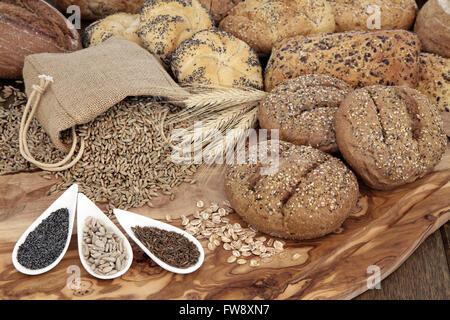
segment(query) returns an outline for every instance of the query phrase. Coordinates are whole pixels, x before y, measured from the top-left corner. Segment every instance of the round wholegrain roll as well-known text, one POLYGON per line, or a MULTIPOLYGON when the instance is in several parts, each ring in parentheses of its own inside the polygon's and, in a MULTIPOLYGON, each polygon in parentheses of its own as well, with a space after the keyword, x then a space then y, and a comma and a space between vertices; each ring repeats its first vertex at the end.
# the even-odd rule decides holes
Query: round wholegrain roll
MULTIPOLYGON (((359 193, 357 180, 353 173, 339 160, 330 155, 308 146, 298 146, 285 142, 280 141, 278 151, 273 144, 269 144, 271 152, 279 152, 279 168, 270 175, 264 175, 262 169, 265 164, 261 160, 255 164, 249 164, 228 166, 225 175, 225 188, 226 194, 232 206, 241 217, 259 231, 275 236, 291 239, 310 239, 319 237, 334 231, 341 226, 357 203, 359 193)), ((261 142, 258 147, 261 148, 261 142)))
POLYGON ((56 6, 65 12, 69 6, 75 5, 80 8, 81 18, 84 20, 94 20, 103 18, 115 13, 119 12, 134 13, 138 13, 138 12, 144 1, 145 0, 54 0, 56 6))
POLYGON ((252 48, 247 44, 227 32, 215 29, 211 29, 198 32, 188 39, 182 42, 172 55, 171 68, 178 82, 185 85, 196 85, 230 87, 251 87, 259 89, 263 87, 262 69, 258 57, 252 48))
POLYGON ((377 29, 384 30, 389 30, 400 29, 409 30, 413 24, 415 19, 418 7, 415 0, 328 0, 334 11, 337 32, 360 30, 373 30, 377 29))
POLYGON ((424 51, 435 53, 446 58, 450 58, 450 0, 428 0, 419 12, 415 23, 414 30, 418 35, 422 43, 424 51))
POLYGON ((97 21, 88 26, 85 30, 82 38, 84 47, 88 47, 97 45, 115 35, 119 35, 130 41, 134 42, 141 46, 144 46, 137 34, 137 30, 139 23, 139 14, 117 13, 97 21))
POLYGON ((336 137, 340 151, 348 163, 370 188, 382 190, 388 190, 414 181, 430 172, 440 160, 446 149, 447 139, 443 129, 443 123, 438 111, 428 98, 415 89, 400 87, 372 86, 356 90, 346 96, 335 116, 336 137))
POLYGON ((428 53, 421 53, 420 58, 420 80, 417 89, 432 100, 437 106, 440 111, 450 112, 450 59, 444 58, 434 54, 428 53))
POLYGON ((298 145, 309 145, 325 152, 329 152, 333 153, 338 151, 335 135, 334 124, 334 115, 340 104, 344 98, 352 89, 349 85, 342 81, 328 76, 311 74, 311 75, 302 76, 283 82, 273 89, 260 103, 258 110, 258 119, 261 128, 271 130, 275 129, 279 130, 279 139, 298 145))
POLYGON ((214 27, 214 22, 208 10, 200 4, 198 0, 146 0, 141 10, 140 22, 138 34, 147 49, 161 60, 165 66, 169 66, 171 55, 181 42, 189 38, 195 33, 201 30, 212 28, 214 27))
POLYGON ((272 49, 273 45, 283 39, 297 35, 304 35, 330 32, 334 32, 335 24, 333 10, 326 0, 275 0, 271 1, 263 0, 247 0, 244 2, 240 3, 230 10, 228 16, 223 19, 220 24, 220 28, 229 32, 247 43, 260 54, 269 55, 272 49))

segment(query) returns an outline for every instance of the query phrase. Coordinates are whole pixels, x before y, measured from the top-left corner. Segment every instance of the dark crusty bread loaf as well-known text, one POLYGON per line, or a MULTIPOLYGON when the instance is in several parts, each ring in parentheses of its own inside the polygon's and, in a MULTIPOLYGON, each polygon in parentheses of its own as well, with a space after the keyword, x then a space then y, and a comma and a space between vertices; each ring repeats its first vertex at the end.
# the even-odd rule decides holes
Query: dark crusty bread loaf
POLYGON ((42 0, 2 0, 0 3, 0 78, 21 78, 25 56, 37 53, 50 52, 54 53, 63 52, 69 52, 81 49, 81 40, 78 32, 75 28, 58 10, 42 0))
POLYGON ((419 64, 420 42, 415 34, 407 31, 399 30, 388 31, 366 32, 362 31, 294 37, 285 40, 274 47, 265 72, 265 87, 268 92, 278 84, 288 79, 307 74, 325 74, 342 80, 354 87, 361 87, 378 84, 383 85, 404 85, 415 88, 419 79, 419 64))
POLYGON ((112 14, 119 12, 134 13, 138 13, 138 12, 144 1, 145 0, 54 0, 55 3, 64 13, 69 6, 74 5, 80 7, 81 17, 84 20, 93 20, 100 19, 112 14))
POLYGON ((335 116, 336 136, 339 148, 345 159, 369 187, 381 190, 388 190, 414 181, 430 172, 440 160, 446 149, 447 139, 443 129, 443 123, 438 111, 428 98, 415 89, 404 87, 373 86, 355 90, 346 96, 335 116))
POLYGON ((279 130, 279 138, 284 141, 290 142, 297 145, 309 145, 325 152, 329 152, 333 153, 338 151, 335 137, 334 124, 334 115, 340 104, 344 98, 352 89, 349 85, 342 81, 325 75, 313 74, 295 78, 284 82, 275 87, 260 103, 258 110, 258 119, 261 128, 270 130, 275 129, 279 130))
POLYGON ((434 54, 428 53, 420 53, 420 80, 417 89, 431 99, 433 103, 435 103, 440 111, 445 111, 450 112, 450 59, 444 58, 434 54))
MULTIPOLYGON (((225 175, 225 192, 232 206, 241 217, 259 231, 272 235, 290 239, 310 239, 325 235, 338 229, 351 212, 357 202, 359 194, 357 180, 355 176, 340 160, 309 146, 298 146, 285 142, 280 141, 279 148, 279 169, 271 175, 261 175, 262 163, 228 166, 225 175)), ((271 151, 277 151, 271 146, 271 151)))

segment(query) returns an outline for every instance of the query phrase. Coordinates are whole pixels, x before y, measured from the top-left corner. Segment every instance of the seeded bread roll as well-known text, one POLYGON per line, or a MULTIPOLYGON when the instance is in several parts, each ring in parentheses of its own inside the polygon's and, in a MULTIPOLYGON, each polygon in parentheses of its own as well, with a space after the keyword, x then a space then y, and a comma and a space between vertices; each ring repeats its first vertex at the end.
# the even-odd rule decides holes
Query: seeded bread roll
POLYGON ((134 13, 138 13, 139 10, 143 3, 143 0, 54 0, 56 6, 66 13, 67 8, 72 5, 78 6, 80 8, 81 18, 84 20, 94 20, 103 18, 115 13, 119 12, 134 13))
MULTIPOLYGON (((231 205, 242 218, 259 231, 275 236, 290 239, 310 239, 323 236, 338 229, 349 215, 357 202, 359 193, 357 180, 353 173, 338 159, 309 146, 298 146, 285 142, 280 141, 279 148, 279 169, 271 175, 263 175, 261 170, 263 163, 227 166, 225 177, 225 191, 231 205)), ((269 149, 277 153, 276 149, 271 145, 269 149)))
POLYGON ((185 85, 197 85, 231 87, 251 87, 259 89, 263 88, 262 69, 260 63, 256 54, 250 46, 225 31, 214 29, 199 31, 192 37, 182 42, 172 55, 171 68, 178 82, 185 85))
POLYGON ((140 24, 138 34, 147 49, 161 60, 165 66, 169 66, 171 55, 181 42, 189 38, 195 33, 201 30, 212 28, 214 27, 214 22, 208 10, 204 7, 196 0, 147 0, 141 10, 140 24))
POLYGON ((275 129, 279 130, 279 139, 290 142, 297 145, 309 145, 325 152, 333 153, 338 151, 335 135, 334 124, 334 115, 340 104, 344 98, 352 89, 349 85, 342 81, 325 75, 313 75, 313 74, 295 78, 284 82, 275 87, 260 103, 258 110, 258 119, 261 128, 270 130, 275 129))
POLYGON ((304 35, 330 32, 334 32, 335 28, 335 24, 332 7, 324 0, 247 0, 237 5, 236 5, 220 23, 220 28, 229 32, 247 43, 259 53, 269 55, 272 49, 273 45, 283 39, 297 35, 304 35))
POLYGON ((97 45, 115 35, 119 35, 130 41, 134 42, 141 46, 144 46, 137 34, 137 30, 139 23, 139 14, 117 13, 95 22, 88 26, 85 30, 82 37, 83 46, 86 47, 97 45))
POLYGON ((372 86, 356 90, 347 95, 337 112, 335 118, 336 136, 339 148, 344 158, 369 187, 381 190, 388 190, 416 180, 428 174, 440 160, 446 149, 447 139, 443 129, 443 123, 438 111, 428 98, 415 89, 399 87, 372 86))
POLYGON ((422 43, 424 51, 435 53, 446 58, 450 58, 450 0, 429 0, 421 9, 418 14, 414 28, 414 30, 418 35, 422 43))
POLYGON ((403 85, 416 88, 419 78, 419 64, 420 42, 414 33, 401 30, 369 32, 358 31, 341 33, 293 37, 285 40, 274 47, 265 72, 265 82, 266 90, 270 91, 277 85, 285 80, 308 74, 325 74, 342 80, 354 87, 361 87, 378 84, 383 85, 403 85))
POLYGON ((415 0, 328 0, 334 11, 337 32, 360 30, 373 30, 378 27, 382 30, 402 29, 409 30, 413 24, 416 14, 418 8, 415 0), (378 13, 378 9, 380 14, 378 22, 376 16, 378 13), (379 26, 375 23, 380 22, 379 26))
POLYGON ((450 112, 450 60, 430 53, 421 53, 420 58, 420 80, 417 89, 432 100, 433 103, 437 105, 439 111, 445 111, 450 112))
POLYGON ((233 7, 245 0, 199 0, 202 5, 206 8, 208 9, 216 23, 219 23, 228 13, 233 7))

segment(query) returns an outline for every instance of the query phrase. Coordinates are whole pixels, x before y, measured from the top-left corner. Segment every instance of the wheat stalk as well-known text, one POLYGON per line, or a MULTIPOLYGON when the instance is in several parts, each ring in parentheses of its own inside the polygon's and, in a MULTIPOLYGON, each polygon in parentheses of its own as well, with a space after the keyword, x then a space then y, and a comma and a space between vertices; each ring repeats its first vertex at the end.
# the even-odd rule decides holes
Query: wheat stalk
POLYGON ((180 144, 186 148, 185 150, 194 151, 193 160, 197 162, 200 158, 212 160, 214 163, 219 155, 226 155, 231 151, 233 151, 237 143, 246 137, 248 129, 252 128, 256 124, 257 118, 257 106, 260 100, 266 96, 266 92, 255 89, 250 89, 214 87, 203 87, 190 88, 191 95, 187 99, 183 101, 185 108, 167 119, 166 125, 170 125, 191 119, 198 121, 202 121, 202 130, 197 130, 192 124, 188 129, 189 134, 182 138, 180 144), (223 138, 210 140, 215 133, 221 133, 223 138))
POLYGON ((255 89, 222 88, 193 94, 188 98, 184 102, 188 109, 196 107, 203 107, 219 105, 232 104, 243 104, 249 102, 253 102, 261 100, 266 94, 266 92, 255 89))
POLYGON ((201 154, 197 154, 197 157, 193 158, 196 160, 202 160, 198 157, 202 157, 210 160, 207 162, 216 162, 216 160, 220 155, 224 156, 228 154, 233 151, 237 143, 241 141, 245 138, 247 134, 247 130, 255 126, 257 119, 257 110, 258 109, 254 108, 250 110, 238 120, 236 121, 235 125, 231 127, 227 130, 225 135, 222 140, 214 140, 214 142, 207 144, 203 149, 201 154))
POLYGON ((267 93, 263 91, 251 88, 229 88, 213 86, 202 86, 200 87, 190 88, 192 94, 182 102, 186 107, 178 113, 173 115, 167 119, 167 123, 170 124, 178 123, 189 119, 201 117, 205 118, 209 115, 215 115, 219 112, 241 105, 259 103, 259 101, 265 97, 267 93))
POLYGON ((202 130, 195 130, 191 125, 190 130, 190 135, 183 140, 193 142, 203 138, 203 132, 217 132, 224 133, 228 129, 233 127, 233 123, 240 120, 243 117, 250 111, 255 108, 255 104, 247 104, 241 105, 223 111, 206 118, 202 119, 203 118, 197 119, 202 121, 202 130))

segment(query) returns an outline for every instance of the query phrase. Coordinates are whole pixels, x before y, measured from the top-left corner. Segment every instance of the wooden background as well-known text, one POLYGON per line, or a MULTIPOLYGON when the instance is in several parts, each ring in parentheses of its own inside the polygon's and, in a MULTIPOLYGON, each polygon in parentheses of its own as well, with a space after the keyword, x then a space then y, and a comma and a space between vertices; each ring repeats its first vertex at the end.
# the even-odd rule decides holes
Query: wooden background
MULTIPOLYGON (((45 194, 53 182, 40 177, 39 172, 0 176, 0 299, 352 299, 367 290, 368 266, 375 265, 379 267, 381 279, 386 278, 412 254, 428 236, 432 235, 412 261, 387 280, 381 283, 381 290, 370 290, 364 298, 435 298, 446 299, 450 298, 448 266, 443 255, 443 246, 438 229, 450 219, 450 149, 433 173, 418 181, 389 192, 372 191, 362 186, 361 209, 346 221, 339 232, 311 241, 287 241, 286 250, 271 261, 256 268, 225 263, 229 252, 220 248, 213 252, 206 250, 205 263, 200 269, 190 275, 176 275, 161 269, 135 247, 135 258, 129 271, 120 278, 105 281, 92 278, 81 266, 74 234, 67 254, 56 268, 45 274, 33 277, 20 274, 11 264, 11 253, 15 242, 31 223, 57 196, 46 197, 45 194), (73 291, 66 286, 69 275, 67 271, 70 266, 81 267, 82 288, 73 291), (292 260, 294 252, 300 254, 300 259, 292 260)), ((195 200, 224 200, 222 169, 210 169, 199 176, 199 185, 183 185, 177 190, 175 202, 162 197, 155 208, 142 207, 131 211, 161 219, 168 213, 173 217, 195 212, 195 200)), ((231 218, 243 223, 235 213, 231 218)))

